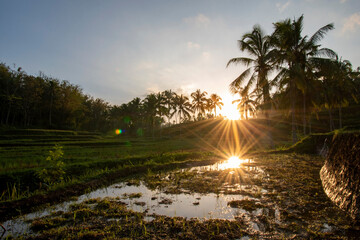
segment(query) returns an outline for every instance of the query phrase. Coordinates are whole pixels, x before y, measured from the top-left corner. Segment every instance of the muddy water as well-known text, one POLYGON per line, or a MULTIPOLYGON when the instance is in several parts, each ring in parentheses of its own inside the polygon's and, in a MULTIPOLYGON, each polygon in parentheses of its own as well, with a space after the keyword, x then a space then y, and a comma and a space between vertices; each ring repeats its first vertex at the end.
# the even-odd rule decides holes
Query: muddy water
MULTIPOLYGON (((266 214, 267 208, 260 208, 253 211, 248 211, 238 207, 233 207, 229 206, 229 202, 247 199, 259 204, 262 199, 240 194, 225 194, 221 191, 214 193, 200 193, 194 192, 184 189, 175 194, 168 193, 166 189, 158 187, 154 189, 149 189, 146 182, 137 180, 136 184, 127 182, 122 182, 82 195, 75 201, 71 201, 52 206, 40 211, 25 215, 13 220, 6 221, 2 224, 7 230, 5 237, 10 235, 17 236, 27 233, 31 234, 30 227, 31 220, 49 215, 54 212, 61 211, 67 212, 71 204, 84 202, 89 199, 100 198, 115 198, 127 204, 128 208, 138 212, 144 212, 148 214, 147 220, 151 220, 151 214, 163 215, 171 217, 199 218, 200 219, 226 219, 230 220, 239 217, 247 219, 249 223, 249 227, 257 231, 261 228, 253 221, 254 217, 262 214, 266 214)), ((262 169, 255 166, 253 160, 245 159, 230 163, 227 161, 219 162, 212 165, 193 167, 186 169, 182 169, 163 176, 161 181, 171 181, 171 175, 188 172, 192 174, 200 175, 207 172, 228 170, 230 175, 237 169, 241 168, 245 170, 247 174, 252 174, 252 177, 261 176, 266 176, 262 169)), ((224 187, 227 191, 252 190, 261 193, 266 193, 266 190, 253 185, 236 183, 232 184, 224 183, 224 187)), ((279 215, 276 219, 280 219, 279 215)), ((277 215, 279 214, 277 209, 277 215)))

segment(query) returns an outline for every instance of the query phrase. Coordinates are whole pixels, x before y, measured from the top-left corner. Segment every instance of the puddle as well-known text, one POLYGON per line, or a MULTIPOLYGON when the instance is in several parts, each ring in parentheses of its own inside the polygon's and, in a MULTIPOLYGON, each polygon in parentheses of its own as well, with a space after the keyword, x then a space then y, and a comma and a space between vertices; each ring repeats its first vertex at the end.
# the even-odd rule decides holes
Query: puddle
MULTIPOLYGON (((129 186, 127 182, 112 185, 106 188, 100 189, 81 196, 75 201, 66 202, 47 208, 44 210, 25 215, 17 219, 4 222, 3 225, 7 230, 5 237, 9 235, 16 236, 26 233, 31 233, 28 222, 36 218, 47 216, 54 212, 61 211, 65 212, 69 210, 69 206, 75 203, 80 203, 90 199, 98 198, 102 199, 107 197, 116 198, 127 204, 128 208, 137 212, 144 212, 148 215, 156 214, 172 217, 177 217, 207 219, 226 219, 231 220, 240 215, 248 212, 242 209, 229 207, 228 202, 236 200, 241 200, 245 198, 250 199, 247 196, 235 195, 213 194, 215 193, 205 194, 196 193, 190 194, 183 193, 179 194, 166 194, 159 190, 149 190, 142 181, 138 186, 133 185, 129 186), (132 198, 130 196, 141 192, 141 196, 132 198)), ((153 220, 153 217, 148 216, 144 219, 148 221, 153 220)))

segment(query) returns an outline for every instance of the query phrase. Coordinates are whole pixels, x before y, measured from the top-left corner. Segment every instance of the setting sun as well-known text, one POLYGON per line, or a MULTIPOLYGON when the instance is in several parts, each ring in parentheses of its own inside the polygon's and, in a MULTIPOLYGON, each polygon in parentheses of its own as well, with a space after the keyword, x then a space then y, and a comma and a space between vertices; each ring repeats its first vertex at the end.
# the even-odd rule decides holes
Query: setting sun
POLYGON ((233 120, 240 120, 241 118, 239 111, 237 109, 236 104, 232 104, 232 101, 236 99, 237 98, 231 95, 227 95, 223 97, 223 101, 224 105, 222 109, 221 108, 221 113, 226 119, 233 120))

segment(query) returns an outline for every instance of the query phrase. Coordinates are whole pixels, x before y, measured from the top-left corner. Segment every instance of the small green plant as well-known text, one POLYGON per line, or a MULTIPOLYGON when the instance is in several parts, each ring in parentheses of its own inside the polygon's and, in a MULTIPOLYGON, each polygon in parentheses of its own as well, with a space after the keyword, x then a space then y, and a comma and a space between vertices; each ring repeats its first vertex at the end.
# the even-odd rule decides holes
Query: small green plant
POLYGON ((63 152, 62 148, 64 148, 60 145, 56 144, 53 148, 54 149, 49 151, 49 156, 45 159, 48 163, 47 167, 37 172, 37 175, 43 183, 50 185, 62 181, 65 173, 64 168, 64 162, 62 162, 63 152))

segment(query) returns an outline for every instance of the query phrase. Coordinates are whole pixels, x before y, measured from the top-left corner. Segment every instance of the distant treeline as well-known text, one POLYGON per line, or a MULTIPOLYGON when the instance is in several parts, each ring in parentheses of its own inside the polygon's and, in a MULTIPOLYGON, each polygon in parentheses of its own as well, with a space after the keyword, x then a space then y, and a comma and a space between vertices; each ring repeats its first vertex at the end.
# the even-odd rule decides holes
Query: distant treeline
POLYGON ((216 116, 216 107, 222 107, 221 98, 215 94, 206 99, 207 93, 199 90, 191 94, 192 100, 191 104, 187 96, 177 94, 169 90, 155 94, 151 93, 143 99, 135 98, 128 103, 120 105, 112 105, 102 99, 84 94, 79 86, 47 76, 41 73, 37 76, 29 75, 20 68, 12 69, 4 63, 0 63, 0 111, 1 123, 2 127, 44 128, 98 131, 103 132, 117 128, 132 134, 153 134, 154 129, 164 123, 170 124, 199 119, 210 118, 216 116))
POLYGON ((82 90, 79 86, 47 76, 41 73, 37 76, 28 75, 20 68, 14 70, 2 63, 0 66, 0 93, 1 125, 3 126, 48 128, 89 130, 106 129, 106 121, 109 104, 101 99, 95 99, 90 96, 83 94, 82 90))

